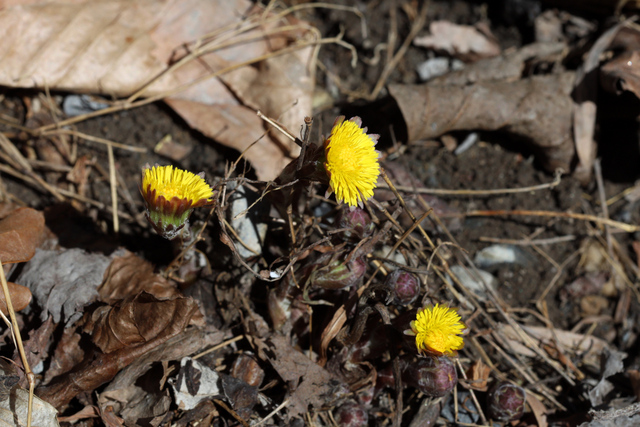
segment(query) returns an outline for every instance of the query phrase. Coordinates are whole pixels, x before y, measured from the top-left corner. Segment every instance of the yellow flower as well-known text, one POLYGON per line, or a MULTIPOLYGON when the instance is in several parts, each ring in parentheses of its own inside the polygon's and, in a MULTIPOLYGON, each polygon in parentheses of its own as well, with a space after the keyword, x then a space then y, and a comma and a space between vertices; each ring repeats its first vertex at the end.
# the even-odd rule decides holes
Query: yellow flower
POLYGON ((415 335, 416 346, 418 351, 437 356, 444 355, 453 355, 458 350, 462 349, 464 345, 464 341, 462 336, 466 331, 466 327, 457 312, 457 310, 436 304, 434 307, 426 307, 419 310, 415 320, 410 323, 411 329, 404 332, 408 335, 415 335))
POLYGON ((358 205, 362 208, 362 201, 372 197, 380 171, 378 160, 379 153, 374 148, 380 135, 367 134, 367 128, 361 128, 362 121, 358 116, 344 122, 344 115, 336 119, 330 135, 325 142, 325 169, 330 178, 329 189, 328 193, 336 192, 336 199, 340 202, 344 201, 351 207, 358 205))
POLYGON ((207 205, 213 203, 213 191, 203 178, 203 173, 197 175, 171 166, 157 166, 151 167, 146 166, 143 171, 141 191, 147 210, 147 218, 156 231, 165 238, 172 239, 177 236, 186 223, 193 208, 207 205))

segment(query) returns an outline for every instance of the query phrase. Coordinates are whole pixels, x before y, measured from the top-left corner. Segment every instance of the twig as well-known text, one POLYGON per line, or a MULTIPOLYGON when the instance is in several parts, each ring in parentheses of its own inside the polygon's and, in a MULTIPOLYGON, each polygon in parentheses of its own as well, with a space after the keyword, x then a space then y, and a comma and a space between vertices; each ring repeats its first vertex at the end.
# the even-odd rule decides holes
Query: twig
POLYGON ((114 232, 117 233, 119 232, 118 202, 116 175, 115 172, 115 164, 112 144, 107 146, 108 151, 109 171, 109 178, 111 194, 113 215, 113 224, 114 232))
POLYGON ((565 242, 572 241, 576 239, 576 235, 566 235, 551 238, 531 239, 509 239, 489 237, 480 237, 479 240, 483 242, 506 244, 520 246, 543 245, 548 245, 565 242))
MULTIPOLYGON (((478 411, 483 424, 487 426, 487 420, 478 401, 474 391, 471 387, 467 390, 469 391, 473 401, 478 411)), ((464 380, 468 382, 468 379, 466 373, 463 368, 459 359, 456 356, 455 360, 459 370, 464 379, 464 380)))
POLYGON ((253 427, 257 427, 263 424, 274 416, 285 407, 289 404, 289 398, 287 398, 270 413, 264 418, 257 423, 252 425, 253 427))
POLYGON ((246 337, 243 335, 239 335, 232 338, 214 346, 214 347, 208 349, 192 357, 195 360, 221 348, 223 348, 244 338, 246 337))
MULTIPOLYGON (((452 196, 487 196, 518 193, 529 192, 545 189, 553 188, 561 183, 561 174, 557 173, 552 182, 538 185, 518 188, 510 188, 487 190, 469 190, 465 189, 459 190, 420 188, 409 187, 405 186, 395 186, 398 191, 420 194, 426 194, 452 196)), ((381 185, 376 188, 390 190, 388 186, 381 185)))
MULTIPOLYGON (((396 67, 410 46, 412 42, 425 25, 428 11, 431 2, 427 0, 424 3, 417 17, 412 24, 409 34, 391 60, 387 62, 382 72, 376 85, 367 99, 375 100, 386 83, 388 78, 396 67)), ((388 53, 392 54, 392 48, 390 45, 388 53)))
POLYGON ((553 217, 557 217, 582 220, 615 227, 630 233, 640 230, 640 225, 635 225, 624 223, 617 221, 592 215, 566 212, 541 211, 533 210, 477 210, 473 211, 469 211, 462 214, 448 215, 440 215, 444 217, 457 216, 532 216, 553 217))
POLYGON ((53 129, 42 133, 42 136, 58 135, 61 134, 75 136, 79 138, 87 141, 94 142, 121 149, 134 152, 142 153, 146 153, 148 150, 142 147, 137 147, 125 144, 120 143, 106 139, 86 134, 78 131, 65 129, 53 129))
POLYGON ((31 370, 25 353, 19 328, 16 317, 3 268, 2 265, 2 260, 0 260, 0 280, 2 287, 8 312, 10 317, 16 341, 18 351, 20 355, 23 365, 25 371, 25 375, 29 384, 28 412, 27 415, 27 427, 31 427, 33 401, 35 382, 35 376, 31 370))

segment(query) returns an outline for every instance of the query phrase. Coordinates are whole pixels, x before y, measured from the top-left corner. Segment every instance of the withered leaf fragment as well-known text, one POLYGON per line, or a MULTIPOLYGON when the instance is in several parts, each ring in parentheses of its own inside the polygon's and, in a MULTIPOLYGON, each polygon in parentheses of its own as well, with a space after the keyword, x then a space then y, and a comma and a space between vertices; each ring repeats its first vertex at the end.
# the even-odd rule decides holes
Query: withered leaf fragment
POLYGON ((182 297, 169 300, 161 300, 144 291, 122 301, 114 306, 102 306, 95 310, 85 325, 85 332, 91 333, 93 342, 105 353, 110 353, 125 347, 150 341, 163 333, 167 328, 175 328, 184 329, 197 309, 194 299, 182 297))
POLYGON ((0 258, 2 264, 23 262, 27 261, 33 257, 36 249, 42 238, 45 227, 44 215, 40 212, 30 208, 19 208, 0 221, 0 258))
MULTIPOLYGON (((27 307, 30 302, 32 298, 31 291, 27 287, 11 282, 7 282, 10 296, 14 311, 20 311, 27 307)), ((4 292, 0 292, 0 310, 3 314, 8 315, 8 312, 4 295, 4 292)))
MULTIPOLYGON (((89 392, 114 378, 118 372, 172 338, 184 331, 194 313, 198 310, 196 302, 190 298, 182 298, 166 301, 159 301, 151 295, 144 292, 125 301, 120 305, 121 309, 113 314, 114 322, 123 326, 124 332, 130 332, 133 327, 141 327, 141 332, 123 338, 132 339, 143 339, 142 345, 129 345, 121 344, 119 349, 106 354, 101 354, 90 360, 86 360, 83 364, 73 371, 58 378, 48 385, 37 389, 36 394, 55 407, 63 406, 81 392, 89 392), (162 327, 151 326, 156 320, 162 327)), ((89 323, 93 325, 93 330, 102 329, 99 333, 110 334, 114 331, 109 324, 111 310, 107 311, 89 323)), ((103 344, 109 344, 112 339, 115 349, 117 346, 118 336, 113 335, 105 338, 103 344)))
POLYGON ((550 172, 560 167, 569 172, 575 151, 572 135, 572 102, 571 93, 575 76, 572 72, 537 76, 516 81, 481 82, 468 86, 391 85, 389 91, 398 104, 405 120, 410 140, 434 138, 454 130, 502 130, 527 141, 540 156, 541 164, 550 172))
POLYGON ((111 304, 142 291, 148 292, 157 298, 164 299, 173 298, 179 296, 179 292, 174 286, 161 276, 154 274, 154 268, 152 264, 128 251, 124 255, 114 259, 107 269, 104 276, 104 281, 98 290, 101 300, 106 303, 111 304))

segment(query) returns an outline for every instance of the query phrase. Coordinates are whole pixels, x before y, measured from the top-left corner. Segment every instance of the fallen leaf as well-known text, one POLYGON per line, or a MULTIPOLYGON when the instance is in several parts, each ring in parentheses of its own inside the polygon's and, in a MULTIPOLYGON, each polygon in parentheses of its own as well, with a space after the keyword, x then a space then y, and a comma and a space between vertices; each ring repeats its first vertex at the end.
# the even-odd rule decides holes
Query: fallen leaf
MULTIPOLYGON (((589 365, 597 367, 600 365, 600 356, 604 350, 613 350, 609 343, 592 335, 586 335, 558 329, 552 328, 532 326, 521 326, 524 331, 536 340, 552 343, 558 347, 565 354, 570 354, 579 353, 582 360, 582 365, 589 365)), ((539 357, 536 353, 523 344, 517 332, 510 325, 499 323, 496 328, 508 339, 512 349, 522 355, 529 357, 539 357)))
POLYGON ((584 183, 590 180, 597 150, 597 146, 594 137, 596 116, 597 84, 597 76, 594 72, 600 63, 600 58, 620 30, 626 25, 628 21, 623 21, 603 33, 593 45, 590 50, 585 61, 576 73, 574 95, 573 131, 575 142, 575 148, 578 159, 578 163, 575 168, 575 176, 584 183))
MULTIPOLYGON (((197 309, 197 304, 189 297, 186 302, 178 305, 182 310, 182 315, 173 317, 174 321, 168 324, 151 339, 139 345, 125 347, 107 354, 97 354, 93 359, 84 361, 75 369, 55 379, 49 385, 37 387, 36 394, 57 408, 65 405, 78 394, 84 392, 91 392, 101 385, 113 379, 119 371, 141 358, 172 338, 182 333, 189 322, 191 316, 197 309)), ((158 357, 158 353, 153 353, 153 357, 158 357)), ((150 298, 148 294, 141 299, 150 298)), ((148 359, 145 359, 145 366, 148 359)))
MULTIPOLYGON (((131 423, 135 424, 140 422, 140 419, 149 419, 166 414, 170 407, 172 400, 166 391, 164 393, 158 390, 156 393, 149 392, 138 386, 133 385, 128 388, 110 392, 105 392, 101 393, 101 397, 109 400, 115 404, 111 405, 115 413, 124 420, 126 424, 131 423)), ((102 411, 106 411, 107 405, 101 405, 102 411)))
MULTIPOLYGON (((10 296, 14 311, 18 312, 22 310, 28 306, 32 298, 31 291, 27 287, 19 285, 15 283, 11 282, 7 282, 8 287, 10 296)), ((8 315, 8 312, 5 299, 4 292, 0 291, 0 310, 3 314, 8 315)))
POLYGON ((290 385, 289 405, 287 406, 289 419, 308 412, 311 407, 319 408, 324 405, 326 400, 334 397, 335 391, 342 384, 327 371, 297 350, 291 347, 286 338, 279 335, 274 335, 267 339, 254 338, 260 358, 269 362, 280 376, 284 382, 290 385))
POLYGON ((541 162, 547 170, 554 171, 559 167, 569 172, 575 151, 572 135, 572 104, 571 92, 574 76, 571 72, 557 74, 536 76, 516 81, 482 82, 469 86, 402 85, 398 84, 390 85, 389 91, 398 104, 403 115, 411 141, 433 138, 455 130, 501 130, 521 138, 534 147, 535 151, 539 153, 541 162))
POLYGON ((180 369, 176 378, 169 381, 172 388, 175 401, 179 408, 186 410, 191 410, 197 406, 201 401, 206 399, 217 398, 223 395, 222 387, 221 374, 196 360, 189 357, 185 357, 180 362, 180 369))
MULTIPOLYGON (((51 314, 55 323, 64 322, 73 322, 81 317, 86 306, 98 298, 97 288, 102 283, 105 271, 110 263, 111 258, 101 254, 88 253, 80 249, 67 249, 58 251, 38 249, 33 257, 25 266, 23 270, 16 280, 29 288, 33 294, 36 303, 43 309, 40 316, 43 321, 51 314)), ((123 252, 114 252, 112 256, 119 256, 123 252)))
POLYGON ((30 208, 19 208, 10 213, 10 214, 0 221, 0 258, 2 264, 23 262, 27 261, 33 257, 35 252, 36 247, 40 244, 44 233, 44 217, 42 213, 30 208))
POLYGON ((471 62, 483 58, 492 57, 500 54, 500 48, 496 40, 492 35, 488 36, 484 34, 475 27, 455 24, 448 21, 432 21, 429 27, 430 36, 416 37, 414 41, 414 45, 428 48, 439 51, 443 51, 450 55, 466 61, 471 62))
POLYGON ((526 398, 527 402, 532 410, 536 420, 538 423, 538 427, 546 427, 548 426, 546 414, 547 410, 543 403, 536 397, 530 393, 526 393, 526 398))
POLYGON ((479 359, 472 364, 467 373, 469 380, 468 382, 469 386, 475 390, 483 391, 487 391, 488 387, 487 383, 491 370, 488 366, 483 363, 481 359, 479 359))
MULTIPOLYGON (((255 117, 256 109, 278 119, 287 128, 296 129, 311 112, 314 83, 314 48, 305 44, 308 37, 313 35, 307 23, 297 21, 291 16, 275 16, 246 0, 225 1, 221 0, 145 0, 133 3, 127 0, 114 0, 102 2, 59 0, 55 2, 3 3, 0 21, 3 36, 0 48, 4 66, 0 73, 0 84, 12 87, 39 87, 74 92, 106 94, 110 97, 126 97, 138 91, 138 97, 157 96, 163 98, 189 123, 204 134, 240 151, 266 133, 265 123, 255 117), (199 120, 204 111, 210 122, 199 120)), ((297 155, 297 146, 280 133, 273 133, 259 141, 262 149, 245 157, 257 168, 258 177, 266 180, 275 178, 291 155, 297 155)))
MULTIPOLYGON (((27 425, 27 415, 29 404, 29 391, 19 387, 9 387, 8 391, 0 401, 0 416, 3 426, 10 427, 23 427, 27 425)), ((32 414, 31 425, 43 427, 59 427, 56 409, 48 403, 35 395, 33 399, 32 414)), ((8 378, 12 376, 14 372, 13 368, 6 362, 3 359, 0 363, 0 377, 8 378)))
POLYGON ((608 350, 608 349, 603 352, 602 356, 603 360, 602 375, 596 386, 589 391, 588 396, 593 407, 598 407, 606 402, 607 395, 616 388, 615 386, 608 378, 623 371, 624 367, 623 361, 628 355, 626 353, 615 350, 608 350))
POLYGON ((618 95, 624 91, 631 91, 636 97, 640 98, 640 51, 632 51, 630 52, 624 52, 601 67, 600 74, 600 82, 604 89, 610 92, 618 95))
POLYGON ((48 369, 45 372, 43 384, 49 384, 52 379, 68 372, 83 361, 85 357, 85 351, 80 344, 82 337, 81 333, 75 328, 64 328, 61 336, 55 340, 55 348, 50 356, 48 369))
POLYGON ((124 299, 142 291, 146 292, 160 299, 169 299, 177 297, 181 295, 177 288, 161 276, 154 274, 154 266, 150 263, 130 252, 125 251, 124 255, 114 258, 104 274, 104 279, 98 290, 101 300, 107 304, 111 304, 124 299))
POLYGON ((143 291, 138 294, 128 298, 113 306, 103 306, 96 309, 84 325, 84 330, 91 334, 93 342, 105 353, 111 353, 126 347, 148 342, 154 339, 168 328, 185 328, 198 308, 193 299, 181 297, 169 300, 160 300, 148 292, 143 291))
MULTIPOLYGON (((154 363, 180 360, 185 357, 198 353, 200 350, 214 346, 221 343, 225 337, 225 333, 215 328, 209 326, 204 328, 188 328, 170 339, 137 358, 136 360, 120 372, 117 375, 106 387, 104 391, 116 394, 117 390, 125 389, 136 383, 140 377, 146 373, 154 363)), ((100 406, 104 408, 112 402, 108 399, 100 399, 100 406)))

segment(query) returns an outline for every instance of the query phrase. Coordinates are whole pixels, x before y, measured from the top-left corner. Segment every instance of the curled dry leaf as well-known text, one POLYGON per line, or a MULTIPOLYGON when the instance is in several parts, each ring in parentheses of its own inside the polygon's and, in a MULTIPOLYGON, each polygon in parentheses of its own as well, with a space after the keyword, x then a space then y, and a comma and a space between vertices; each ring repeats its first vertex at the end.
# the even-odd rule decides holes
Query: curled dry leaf
POLYGON ((37 246, 41 243, 45 228, 44 215, 40 212, 30 208, 19 208, 10 213, 10 214, 0 221, 0 259, 3 264, 25 262, 33 257, 37 246))
POLYGON ((180 294, 176 287, 161 276, 154 274, 154 268, 152 264, 130 252, 126 251, 124 255, 116 258, 110 264, 105 273, 102 285, 99 287, 98 292, 102 301, 108 304, 112 304, 143 291, 148 293, 160 299, 168 299, 180 296, 180 294))
POLYGON ((517 81, 482 82, 471 86, 391 85, 389 90, 399 105, 405 120, 410 140, 433 138, 454 130, 502 130, 528 141, 539 154, 543 166, 551 172, 559 168, 569 171, 575 152, 571 131, 573 102, 570 94, 574 78, 573 73, 566 73, 538 76, 517 81))
MULTIPOLYGON (((27 307, 31 300, 32 296, 31 291, 27 287, 19 285, 15 283, 11 282, 7 282, 10 296, 14 311, 20 311, 27 307)), ((8 312, 4 295, 4 292, 0 291, 0 310, 3 314, 8 315, 8 312)))
POLYGON ((93 342, 105 353, 111 353, 122 348, 148 342, 152 340, 169 328, 173 329, 177 328, 182 329, 188 325, 191 318, 198 309, 194 299, 181 297, 170 300, 160 300, 148 292, 142 292, 126 299, 114 306, 103 306, 95 310, 85 324, 84 329, 92 335, 93 342))
MULTIPOLYGON (((128 339, 134 338, 133 328, 141 327, 142 333, 138 333, 136 338, 143 341, 140 345, 121 346, 119 350, 104 354, 98 354, 94 359, 83 362, 81 366, 57 378, 46 386, 37 387, 36 394, 56 407, 65 405, 78 394, 82 392, 91 392, 96 388, 114 378, 119 371, 151 352, 170 339, 182 333, 193 315, 197 310, 197 304, 190 298, 181 298, 170 301, 159 301, 147 293, 142 293, 119 305, 122 307, 129 302, 128 306, 113 314, 118 327, 123 326, 124 332, 129 334, 128 339), (163 326, 158 328, 151 325, 158 317, 163 326), (140 321, 136 316, 148 316, 140 321), (117 316, 123 316, 122 320, 118 320, 117 316), (159 306, 151 307, 159 302, 159 306), (127 318, 130 323, 126 326, 127 318)), ((110 310, 103 313, 93 324, 93 330, 101 328, 100 334, 108 334, 115 332, 108 323, 111 317, 110 310)), ((117 346, 118 336, 111 336, 112 343, 117 346)), ((104 338, 103 343, 108 344, 110 338, 104 338)))

